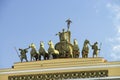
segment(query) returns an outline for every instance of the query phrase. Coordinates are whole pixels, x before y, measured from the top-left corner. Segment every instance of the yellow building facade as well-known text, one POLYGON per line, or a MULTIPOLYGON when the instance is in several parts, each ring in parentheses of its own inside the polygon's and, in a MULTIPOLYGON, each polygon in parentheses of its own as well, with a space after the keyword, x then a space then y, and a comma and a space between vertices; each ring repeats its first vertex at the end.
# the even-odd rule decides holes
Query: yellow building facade
POLYGON ((100 57, 96 58, 66 58, 56 59, 46 60, 38 61, 26 62, 22 62, 14 63, 14 67, 9 69, 0 69, 0 80, 62 80, 67 79, 71 80, 76 79, 92 79, 90 80, 97 79, 117 79, 119 80, 120 78, 120 63, 119 61, 113 62, 107 62, 104 58, 100 57))

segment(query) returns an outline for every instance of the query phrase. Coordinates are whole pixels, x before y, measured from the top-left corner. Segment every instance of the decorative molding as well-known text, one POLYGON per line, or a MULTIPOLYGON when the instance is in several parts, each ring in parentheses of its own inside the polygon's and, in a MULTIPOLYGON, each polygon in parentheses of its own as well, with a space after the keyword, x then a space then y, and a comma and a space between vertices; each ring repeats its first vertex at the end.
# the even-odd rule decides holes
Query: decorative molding
POLYGON ((104 77, 108 77, 108 70, 97 70, 95 71, 86 71, 72 72, 54 73, 41 74, 37 74, 23 75, 16 75, 10 76, 9 75, 8 80, 56 80, 67 79, 71 79, 86 78, 97 78, 104 77))
POLYGON ((101 69, 104 68, 108 68, 106 69, 113 67, 120 67, 120 64, 116 64, 112 65, 103 65, 89 66, 90 67, 86 66, 73 67, 61 68, 53 68, 41 69, 37 69, 23 70, 13 71, 12 69, 11 71, 9 70, 10 71, 0 72, 0 76, 2 74, 11 74, 20 73, 33 72, 45 72, 52 71, 65 70, 77 70, 81 69, 79 70, 88 69, 93 69, 97 68, 101 69))

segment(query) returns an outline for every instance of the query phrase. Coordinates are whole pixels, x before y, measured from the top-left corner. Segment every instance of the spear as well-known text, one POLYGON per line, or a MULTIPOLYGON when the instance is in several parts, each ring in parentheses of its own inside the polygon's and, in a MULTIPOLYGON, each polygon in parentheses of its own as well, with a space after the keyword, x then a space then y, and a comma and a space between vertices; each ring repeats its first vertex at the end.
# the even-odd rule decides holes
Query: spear
POLYGON ((14 48, 15 50, 20 60, 21 60, 20 56, 15 46, 14 48))

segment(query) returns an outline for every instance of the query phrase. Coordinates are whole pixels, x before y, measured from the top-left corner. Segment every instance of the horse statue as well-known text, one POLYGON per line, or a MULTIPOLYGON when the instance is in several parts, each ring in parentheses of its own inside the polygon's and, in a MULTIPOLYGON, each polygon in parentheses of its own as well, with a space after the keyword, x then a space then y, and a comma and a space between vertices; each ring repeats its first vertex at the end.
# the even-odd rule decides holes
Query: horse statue
POLYGON ((42 41, 40 41, 40 45, 39 54, 39 58, 41 61, 41 56, 45 57, 44 58, 44 60, 45 60, 49 59, 49 55, 47 51, 44 49, 44 42, 42 41))
POLYGON ((75 39, 74 38, 73 47, 73 57, 75 58, 79 58, 80 51, 77 40, 75 39))
POLYGON ((88 44, 90 44, 89 40, 85 40, 83 45, 82 54, 82 58, 88 58, 89 48, 88 44))
POLYGON ((51 40, 48 42, 49 48, 48 49, 48 53, 53 56, 53 59, 59 58, 59 51, 54 48, 54 45, 52 41, 51 40))
POLYGON ((29 46, 31 49, 30 53, 31 57, 31 61, 33 60, 37 60, 36 61, 39 59, 39 55, 36 49, 36 47, 34 43, 31 43, 29 46))

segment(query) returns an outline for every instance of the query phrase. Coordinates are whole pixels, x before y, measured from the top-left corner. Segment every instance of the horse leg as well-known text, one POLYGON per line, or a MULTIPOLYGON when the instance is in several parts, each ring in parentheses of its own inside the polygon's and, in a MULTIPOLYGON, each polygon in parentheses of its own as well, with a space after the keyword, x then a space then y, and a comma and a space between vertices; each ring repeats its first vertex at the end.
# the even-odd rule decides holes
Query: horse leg
POLYGON ((52 54, 54 60, 55 58, 56 60, 56 54, 52 54))
POLYGON ((45 53, 45 60, 48 60, 49 58, 49 54, 45 53))
POLYGON ((53 55, 55 54, 52 54, 53 60, 55 56, 53 55))
POLYGON ((55 54, 55 59, 59 58, 59 54, 55 54))
POLYGON ((78 51, 74 51, 73 56, 74 58, 78 58, 79 56, 79 55, 78 51))
POLYGON ((88 52, 86 55, 86 58, 88 58, 88 52))
POLYGON ((28 62, 27 58, 25 58, 26 62, 28 62))
POLYGON ((36 56, 35 58, 36 62, 38 60, 38 56, 36 56))
POLYGON ((44 55, 44 60, 46 60, 46 55, 44 55))
POLYGON ((75 58, 79 58, 79 54, 77 53, 75 58))
POLYGON ((46 54, 42 54, 44 60, 46 60, 46 54))
POLYGON ((21 58, 21 63, 23 60, 23 58, 21 58))
POLYGON ((77 58, 77 52, 75 51, 73 55, 74 55, 74 58, 77 58))
POLYGON ((86 52, 82 51, 82 58, 85 58, 85 53, 86 52))
POLYGON ((40 53, 38 58, 40 59, 38 60, 41 60, 41 56, 40 53))
POLYGON ((94 55, 95 55, 93 52, 93 57, 94 59, 94 55))
POLYGON ((54 53, 54 59, 58 58, 57 57, 56 53, 55 55, 54 53))
POLYGON ((32 60, 32 54, 31 56, 31 62, 32 60))
POLYGON ((73 51, 73 58, 75 58, 75 51, 73 51))
POLYGON ((82 53, 82 58, 85 58, 85 53, 82 53))
POLYGON ((39 55, 37 53, 35 59, 36 57, 36 62, 39 58, 39 55))
POLYGON ((54 58, 55 60, 57 56, 55 55, 57 54, 54 54, 54 58))
POLYGON ((47 59, 49 60, 49 54, 46 54, 47 59))
POLYGON ((59 54, 56 54, 56 58, 59 58, 59 54))

